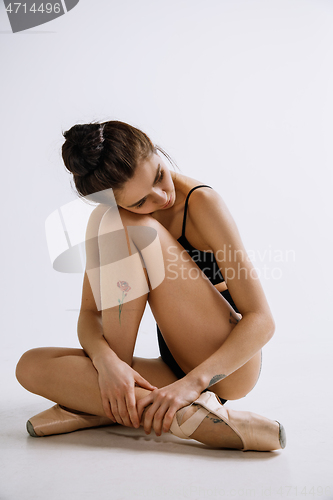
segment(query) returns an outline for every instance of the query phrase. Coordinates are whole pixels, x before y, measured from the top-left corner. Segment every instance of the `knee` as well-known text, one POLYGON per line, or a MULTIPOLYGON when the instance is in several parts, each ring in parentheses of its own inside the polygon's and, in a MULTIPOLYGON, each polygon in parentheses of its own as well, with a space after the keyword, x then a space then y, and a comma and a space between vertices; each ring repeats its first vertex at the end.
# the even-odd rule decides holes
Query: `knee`
POLYGON ((32 392, 36 381, 38 377, 38 362, 40 359, 41 352, 41 348, 36 348, 28 351, 23 354, 17 364, 15 373, 18 381, 24 388, 32 392))
POLYGON ((146 226, 151 227, 157 230, 162 226, 151 214, 140 214, 132 212, 126 210, 121 207, 118 207, 119 213, 124 226, 146 226))
POLYGON ((124 226, 127 227, 129 237, 137 249, 141 250, 152 244, 157 238, 162 245, 163 236, 167 233, 169 234, 162 224, 153 218, 151 214, 138 214, 130 212, 119 207, 119 212, 124 226))

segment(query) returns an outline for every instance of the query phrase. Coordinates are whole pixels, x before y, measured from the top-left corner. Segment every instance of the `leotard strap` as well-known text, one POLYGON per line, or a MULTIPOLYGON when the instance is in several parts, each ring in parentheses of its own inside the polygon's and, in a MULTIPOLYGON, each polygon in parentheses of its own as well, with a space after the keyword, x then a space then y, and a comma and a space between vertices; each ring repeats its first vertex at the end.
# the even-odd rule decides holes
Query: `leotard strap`
POLYGON ((199 185, 197 186, 196 186, 190 190, 186 198, 185 203, 184 212, 182 230, 182 237, 185 237, 185 235, 186 219, 187 215, 188 201, 190 196, 193 191, 201 187, 208 187, 212 189, 211 186, 205 185, 199 185))

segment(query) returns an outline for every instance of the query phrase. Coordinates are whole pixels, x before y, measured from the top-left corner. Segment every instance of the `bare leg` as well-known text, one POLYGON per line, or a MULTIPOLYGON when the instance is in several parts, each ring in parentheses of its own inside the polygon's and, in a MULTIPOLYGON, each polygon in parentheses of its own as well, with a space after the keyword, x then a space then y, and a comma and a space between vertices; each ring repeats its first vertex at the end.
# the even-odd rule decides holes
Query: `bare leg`
MULTIPOLYGON (((181 246, 163 226, 150 216, 140 216, 121 209, 120 214, 124 225, 128 227, 129 234, 136 246, 140 246, 136 240, 136 233, 131 235, 131 226, 148 226, 156 230, 162 249, 165 267, 165 279, 160 285, 149 291, 148 301, 155 318, 162 332, 167 344, 179 366, 187 373, 201 363, 217 350, 228 337, 235 325, 230 322, 230 316, 235 314, 230 305, 207 279, 181 246)), ((261 360, 261 351, 236 371, 214 386, 213 390, 221 397, 225 399, 237 399, 245 396, 255 385, 259 375, 261 360)), ((133 315, 131 308, 134 301, 125 303, 122 312, 124 318, 133 315)), ((110 325, 116 321, 116 307, 105 311, 105 316, 110 319, 110 325)), ((111 329, 104 334, 112 348, 117 352, 117 347, 113 341, 113 333, 111 329)), ((150 262, 146 262, 149 275, 149 266, 150 262)), ((134 349, 129 344, 128 349, 134 349)))
MULTIPOLYGON (((149 302, 154 315, 177 362, 186 373, 199 364, 217 349, 229 335, 233 327, 229 321, 231 308, 215 288, 199 273, 197 267, 167 230, 153 218, 137 216, 125 211, 121 211, 124 224, 129 226, 144 225, 154 227, 158 233, 166 264, 166 278, 161 285, 149 292, 149 302), (172 268, 168 267, 171 246, 175 261, 172 268), (195 275, 195 279, 188 278, 195 275)), ((95 415, 105 416, 101 400, 98 382, 98 375, 89 358, 79 349, 42 348, 29 351, 22 356, 17 368, 17 379, 28 390, 67 407, 95 415)), ((103 324, 108 325, 104 335, 113 350, 123 359, 131 361, 138 327, 148 297, 143 297, 135 301, 123 303, 122 324, 130 325, 134 333, 129 335, 125 343, 123 335, 113 335, 112 325, 118 324, 118 306, 104 311, 103 324)), ((260 365, 260 352, 259 354, 230 376, 214 386, 213 390, 222 398, 233 399, 246 395, 256 382, 260 365)), ((160 361, 154 369, 151 359, 146 364, 133 359, 132 367, 153 384, 162 387, 176 381, 175 377, 166 365, 160 361)), ((228 426, 220 424, 224 430, 222 434, 233 440, 233 447, 239 447, 239 438, 228 426)), ((205 419, 193 436, 205 443, 201 434, 207 425, 217 425, 205 419)), ((137 400, 142 398, 148 392, 136 387, 137 400)))
MULTIPOLYGON (((21 358, 17 366, 16 374, 19 381, 27 390, 45 397, 66 407, 94 415, 105 416, 100 396, 97 373, 90 360, 81 349, 59 348, 38 348, 26 352, 21 358)), ((194 433, 192 438, 210 446, 231 448, 242 449, 242 442, 232 429, 221 421, 217 424, 217 419, 207 417, 194 433)), ((141 358, 135 358, 132 367, 158 387, 170 384, 178 379, 161 359, 146 360, 141 358)), ((135 391, 137 400, 146 396, 150 391, 136 386, 135 391)), ((197 410, 193 407, 188 412, 184 421, 197 410)))

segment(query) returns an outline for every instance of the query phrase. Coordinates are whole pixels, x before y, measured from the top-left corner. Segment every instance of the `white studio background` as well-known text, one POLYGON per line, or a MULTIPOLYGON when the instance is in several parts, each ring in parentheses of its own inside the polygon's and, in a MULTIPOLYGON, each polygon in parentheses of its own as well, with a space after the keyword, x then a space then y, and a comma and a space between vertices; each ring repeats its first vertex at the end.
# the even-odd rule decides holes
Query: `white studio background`
MULTIPOLYGON (((76 326, 81 297, 82 275, 58 273, 52 269, 46 243, 44 224, 50 213, 76 198, 61 159, 62 133, 76 123, 113 119, 127 122, 143 130, 172 156, 183 173, 213 187, 222 195, 235 219, 245 244, 262 276, 261 280, 276 321, 276 334, 264 350, 264 375, 259 387, 274 387, 280 399, 290 388, 287 376, 298 374, 298 391, 306 395, 306 379, 316 377, 319 391, 311 397, 325 396, 332 331, 331 306, 332 302, 331 269, 332 232, 333 42, 333 2, 326 0, 200 0, 136 1, 80 0, 79 4, 67 14, 47 24, 15 34, 11 32, 4 5, 0 3, 1 92, 0 151, 2 178, 1 215, 2 244, 1 355, 8 369, 9 387, 2 388, 8 400, 24 393, 14 378, 15 364, 23 352, 32 347, 56 345, 77 347, 76 326), (311 359, 321 360, 322 371, 313 373, 311 359)), ((153 357, 158 355, 154 322, 149 314, 145 314, 137 349, 139 355, 153 357)))

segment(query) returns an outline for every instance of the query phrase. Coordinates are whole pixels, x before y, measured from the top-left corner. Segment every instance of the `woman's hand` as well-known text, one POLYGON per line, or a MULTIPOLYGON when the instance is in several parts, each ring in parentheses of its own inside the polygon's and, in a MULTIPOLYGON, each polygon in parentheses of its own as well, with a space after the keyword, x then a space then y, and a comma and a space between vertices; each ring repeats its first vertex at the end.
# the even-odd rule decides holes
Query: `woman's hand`
POLYGON ((176 412, 181 408, 188 405, 197 399, 200 395, 202 389, 196 386, 188 379, 185 377, 173 383, 160 389, 156 389, 151 393, 137 402, 138 413, 141 420, 145 408, 151 405, 145 412, 143 418, 143 423, 146 434, 150 434, 152 427, 158 437, 163 432, 168 432, 176 412))
POLYGON ((137 411, 135 394, 134 390, 135 384, 146 389, 153 391, 156 387, 152 385, 126 363, 119 359, 112 357, 112 359, 104 358, 98 364, 97 370, 98 372, 98 379, 103 406, 106 416, 113 421, 125 426, 138 428, 140 425, 140 419, 137 411))

